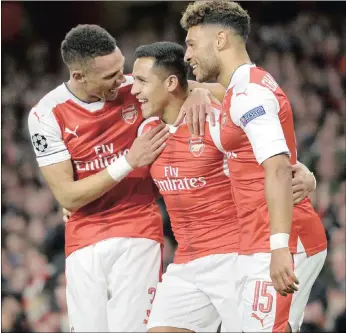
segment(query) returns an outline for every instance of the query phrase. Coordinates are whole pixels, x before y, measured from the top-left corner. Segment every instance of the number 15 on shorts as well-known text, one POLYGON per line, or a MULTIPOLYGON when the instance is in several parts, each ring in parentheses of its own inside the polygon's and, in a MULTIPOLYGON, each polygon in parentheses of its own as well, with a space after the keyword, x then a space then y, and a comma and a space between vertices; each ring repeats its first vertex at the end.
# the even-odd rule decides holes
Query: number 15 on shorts
POLYGON ((252 311, 256 312, 259 311, 263 313, 267 313, 271 312, 273 304, 273 292, 275 293, 275 290, 273 291, 273 286, 272 282, 264 281, 256 281, 255 284, 255 288, 252 309, 252 311))

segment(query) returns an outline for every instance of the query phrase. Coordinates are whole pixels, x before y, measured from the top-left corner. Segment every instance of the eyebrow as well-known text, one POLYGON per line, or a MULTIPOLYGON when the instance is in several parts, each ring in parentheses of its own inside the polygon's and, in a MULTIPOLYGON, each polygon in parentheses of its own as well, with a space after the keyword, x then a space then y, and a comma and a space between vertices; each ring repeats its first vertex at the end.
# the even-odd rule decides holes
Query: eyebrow
POLYGON ((103 78, 108 78, 114 76, 121 71, 119 70, 117 71, 115 71, 115 72, 104 75, 103 78))
POLYGON ((132 76, 136 79, 145 80, 145 78, 143 76, 139 75, 134 75, 132 76))
MULTIPOLYGON (((118 69, 120 70, 104 75, 103 77, 104 79, 114 76, 119 73, 121 69, 118 69)), ((122 70, 125 64, 125 59, 123 56, 122 62, 123 60, 122 68, 121 66, 122 70)))

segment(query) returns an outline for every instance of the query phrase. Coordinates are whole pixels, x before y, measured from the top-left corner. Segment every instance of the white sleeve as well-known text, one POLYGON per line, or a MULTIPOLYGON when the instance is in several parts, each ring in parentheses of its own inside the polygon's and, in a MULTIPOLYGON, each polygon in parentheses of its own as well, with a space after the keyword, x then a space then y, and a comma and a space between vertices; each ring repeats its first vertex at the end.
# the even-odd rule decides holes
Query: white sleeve
POLYGON ((43 110, 44 106, 37 106, 30 111, 28 119, 28 126, 32 143, 36 156, 37 162, 40 167, 62 162, 71 158, 70 154, 62 138, 61 130, 53 113, 49 110, 43 110))
POLYGON ((255 84, 249 84, 245 93, 238 94, 234 91, 231 103, 230 115, 233 122, 244 130, 250 142, 257 161, 260 165, 267 159, 273 156, 284 153, 290 155, 279 117, 280 106, 274 94, 268 89, 255 84))
POLYGON ((228 161, 226 153, 221 143, 220 130, 220 114, 221 114, 220 110, 214 108, 213 111, 214 111, 215 119, 215 126, 211 126, 210 122, 209 117, 207 117, 206 121, 210 123, 208 125, 209 127, 209 131, 214 144, 218 150, 224 154, 223 165, 223 170, 226 176, 229 177, 230 173, 228 165, 228 161))

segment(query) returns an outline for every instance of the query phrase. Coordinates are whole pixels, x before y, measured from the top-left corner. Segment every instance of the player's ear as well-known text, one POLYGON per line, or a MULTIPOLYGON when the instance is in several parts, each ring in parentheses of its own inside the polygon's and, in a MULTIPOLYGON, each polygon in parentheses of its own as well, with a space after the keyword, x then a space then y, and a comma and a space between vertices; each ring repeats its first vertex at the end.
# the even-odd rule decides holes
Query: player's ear
POLYGON ((225 31, 223 30, 222 30, 218 32, 216 36, 216 46, 217 50, 221 51, 226 46, 227 42, 227 35, 225 31))
POLYGON ((176 90, 179 84, 179 83, 178 79, 176 75, 170 75, 165 81, 165 85, 168 91, 168 92, 172 92, 176 90))
POLYGON ((86 79, 85 75, 82 70, 73 70, 71 74, 73 79, 79 83, 83 83, 87 80, 86 79))

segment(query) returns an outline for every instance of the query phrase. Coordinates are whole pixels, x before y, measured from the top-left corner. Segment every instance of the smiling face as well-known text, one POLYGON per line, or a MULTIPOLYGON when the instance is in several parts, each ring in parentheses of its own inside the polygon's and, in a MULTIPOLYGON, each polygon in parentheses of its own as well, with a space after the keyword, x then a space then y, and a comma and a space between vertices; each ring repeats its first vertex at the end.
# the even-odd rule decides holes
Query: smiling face
POLYGON ((186 44, 185 61, 189 63, 193 70, 193 74, 195 75, 198 82, 203 82, 212 80, 216 80, 219 75, 219 67, 215 49, 214 47, 215 41, 214 35, 212 29, 208 26, 204 26, 199 25, 189 28, 186 39, 186 44))
POLYGON ((162 117, 163 111, 168 103, 169 97, 169 92, 167 88, 166 80, 163 78, 159 68, 153 67, 155 60, 151 57, 143 57, 136 60, 134 64, 132 73, 134 80, 131 92, 139 101, 142 105, 143 116, 146 118, 153 116, 157 116, 162 117))
POLYGON ((120 85, 126 81, 123 72, 125 59, 118 47, 114 52, 104 56, 99 56, 89 61, 87 67, 83 70, 78 72, 81 77, 86 94, 92 98, 100 99, 104 101, 111 101, 116 99, 120 85))

